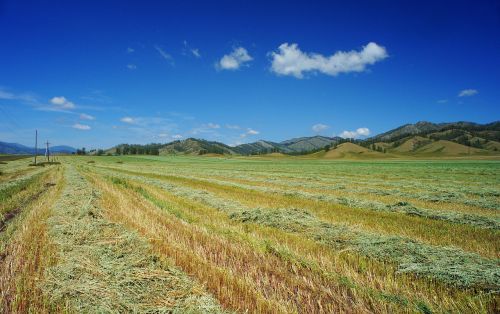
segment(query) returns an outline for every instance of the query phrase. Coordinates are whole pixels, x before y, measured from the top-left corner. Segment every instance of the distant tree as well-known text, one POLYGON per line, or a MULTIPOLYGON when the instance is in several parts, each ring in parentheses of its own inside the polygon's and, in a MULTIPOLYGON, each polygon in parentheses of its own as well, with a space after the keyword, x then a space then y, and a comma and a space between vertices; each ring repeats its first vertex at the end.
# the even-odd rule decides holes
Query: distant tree
POLYGON ((116 148, 116 153, 117 155, 121 155, 122 153, 122 149, 119 147, 116 148))
POLYGON ((324 151, 327 152, 330 150, 331 146, 332 145, 328 144, 324 146, 324 151))
POLYGON ((98 149, 96 153, 96 155, 100 156, 104 155, 104 150, 102 149, 98 149))
POLYGON ((478 148, 482 148, 481 142, 478 140, 477 140, 473 142, 472 145, 473 147, 478 148))

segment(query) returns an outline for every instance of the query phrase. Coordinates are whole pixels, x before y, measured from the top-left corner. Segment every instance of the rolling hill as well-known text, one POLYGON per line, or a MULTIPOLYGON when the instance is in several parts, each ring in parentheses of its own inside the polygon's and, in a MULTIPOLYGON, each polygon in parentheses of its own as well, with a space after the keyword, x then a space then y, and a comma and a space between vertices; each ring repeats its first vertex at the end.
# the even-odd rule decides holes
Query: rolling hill
POLYGON ((353 143, 348 142, 344 143, 338 145, 337 147, 326 152, 324 151, 310 155, 313 156, 329 159, 340 158, 377 158, 375 157, 383 158, 386 154, 381 153, 358 145, 353 143))
POLYGON ((238 154, 233 149, 233 148, 225 144, 219 142, 202 140, 193 138, 189 138, 181 141, 176 141, 169 143, 165 145, 159 149, 159 155, 178 154, 198 155, 211 154, 238 154))
POLYGON ((417 149, 414 153, 417 155, 422 155, 424 154, 438 156, 455 156, 475 154, 486 154, 490 153, 486 150, 473 147, 467 146, 453 142, 444 140, 439 140, 435 142, 432 142, 417 149))

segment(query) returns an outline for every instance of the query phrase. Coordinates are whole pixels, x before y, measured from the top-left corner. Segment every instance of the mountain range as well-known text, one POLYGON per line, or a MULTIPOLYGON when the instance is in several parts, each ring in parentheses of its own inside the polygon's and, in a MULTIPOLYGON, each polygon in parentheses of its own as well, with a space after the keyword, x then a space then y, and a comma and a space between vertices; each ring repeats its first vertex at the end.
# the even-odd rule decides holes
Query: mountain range
MULTIPOLYGON (((222 143, 193 138, 162 144, 152 144, 160 155, 180 154, 189 155, 221 154, 230 155, 257 155, 275 153, 294 155, 304 155, 309 154, 322 157, 347 156, 351 154, 359 156, 368 156, 377 155, 381 156, 408 155, 429 155, 446 156, 476 154, 490 155, 500 153, 500 121, 484 124, 480 124, 469 122, 435 123, 422 121, 414 124, 407 124, 384 133, 365 139, 347 139, 339 137, 329 137, 321 136, 303 137, 277 142, 262 140, 232 147, 222 143), (324 153, 331 150, 336 152, 324 153)), ((118 152, 125 153, 147 153, 147 146, 122 144, 106 152, 114 153, 118 152)))
MULTIPOLYGON (((9 143, 0 141, 0 154, 10 154, 27 155, 31 155, 35 154, 35 147, 30 147, 16 143, 9 143)), ((52 153, 63 154, 70 154, 76 152, 75 148, 68 146, 63 145, 59 146, 55 146, 49 148, 52 153)), ((38 154, 42 156, 45 152, 45 147, 40 147, 42 148, 38 148, 38 154)))
MULTIPOLYGON (((229 155, 256 155, 269 154, 306 155, 328 158, 337 158, 351 156, 381 157, 386 156, 406 155, 439 156, 470 155, 485 155, 500 154, 500 121, 484 124, 469 122, 435 123, 423 121, 413 124, 406 124, 402 126, 366 139, 348 139, 337 137, 316 136, 295 138, 279 142, 275 142, 263 140, 236 146, 230 146, 219 142, 193 138, 165 143, 143 145, 133 144, 121 144, 109 149, 104 152, 110 154, 204 155, 208 154, 229 155)), ((34 149, 20 144, 0 142, 0 153, 7 154, 34 154, 34 149)), ((68 146, 55 146, 50 149, 55 153, 75 153, 75 149, 68 146)), ((39 149, 39 153, 43 153, 45 149, 39 149)))

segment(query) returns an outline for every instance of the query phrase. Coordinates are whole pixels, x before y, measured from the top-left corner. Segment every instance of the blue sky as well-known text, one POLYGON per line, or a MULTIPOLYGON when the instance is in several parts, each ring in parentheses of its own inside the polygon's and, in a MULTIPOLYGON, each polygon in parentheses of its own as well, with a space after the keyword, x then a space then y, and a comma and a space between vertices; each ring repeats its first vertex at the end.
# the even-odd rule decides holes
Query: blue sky
POLYGON ((323 135, 370 136, 404 124, 425 120, 436 122, 464 120, 484 123, 500 119, 500 5, 498 1, 268 1, 175 2, 151 1, 0 1, 0 140, 32 145, 34 129, 38 129, 42 140, 49 139, 52 143, 91 148, 108 147, 120 143, 168 142, 177 139, 195 137, 221 141, 231 145, 263 139, 278 141, 300 136, 323 135))

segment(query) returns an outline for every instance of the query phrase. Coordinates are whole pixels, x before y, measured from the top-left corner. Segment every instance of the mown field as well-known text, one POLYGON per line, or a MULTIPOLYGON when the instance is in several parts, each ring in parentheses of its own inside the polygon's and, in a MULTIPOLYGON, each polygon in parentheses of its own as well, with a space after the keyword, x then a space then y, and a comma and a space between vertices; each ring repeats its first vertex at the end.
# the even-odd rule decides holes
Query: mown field
POLYGON ((113 312, 190 313, 499 313, 500 306, 500 161, 328 161, 287 158, 274 159, 142 156, 138 157, 61 157, 59 165, 29 166, 30 159, 5 160, 0 167, 0 313, 109 313, 113 312))

